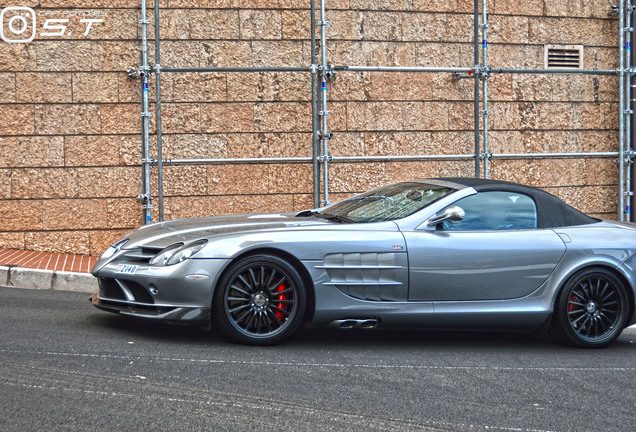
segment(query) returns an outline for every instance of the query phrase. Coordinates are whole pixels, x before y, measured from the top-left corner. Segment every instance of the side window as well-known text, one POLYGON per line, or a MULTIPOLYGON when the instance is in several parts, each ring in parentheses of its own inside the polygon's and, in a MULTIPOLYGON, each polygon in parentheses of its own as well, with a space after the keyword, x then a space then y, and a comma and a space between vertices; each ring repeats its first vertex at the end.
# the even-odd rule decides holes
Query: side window
POLYGON ((465 219, 457 223, 445 222, 440 225, 439 229, 452 231, 465 230, 504 230, 531 229, 537 227, 537 214, 535 202, 529 197, 523 194, 507 192, 483 192, 459 200, 453 204, 462 208, 465 212, 465 219))

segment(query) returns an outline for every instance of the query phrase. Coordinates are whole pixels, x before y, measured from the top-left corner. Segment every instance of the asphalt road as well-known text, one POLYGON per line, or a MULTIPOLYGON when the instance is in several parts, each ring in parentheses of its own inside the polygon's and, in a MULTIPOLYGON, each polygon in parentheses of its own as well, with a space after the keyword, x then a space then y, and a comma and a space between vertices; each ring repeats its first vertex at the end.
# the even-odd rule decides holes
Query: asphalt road
POLYGON ((0 288, 0 431, 51 430, 119 430, 342 431, 491 430, 636 431, 636 329, 627 329, 615 345, 603 350, 584 350, 562 347, 537 336, 506 334, 319 330, 304 331, 283 345, 263 348, 233 345, 204 330, 129 319, 93 309, 86 294, 0 288))

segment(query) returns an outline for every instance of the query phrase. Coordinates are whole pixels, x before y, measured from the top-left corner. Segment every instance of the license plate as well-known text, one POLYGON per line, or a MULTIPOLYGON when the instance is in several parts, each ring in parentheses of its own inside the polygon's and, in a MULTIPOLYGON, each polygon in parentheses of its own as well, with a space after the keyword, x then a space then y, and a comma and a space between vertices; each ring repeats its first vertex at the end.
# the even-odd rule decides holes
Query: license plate
POLYGON ((135 273, 137 269, 137 265, 133 265, 119 264, 116 269, 114 273, 123 274, 133 274, 135 273))

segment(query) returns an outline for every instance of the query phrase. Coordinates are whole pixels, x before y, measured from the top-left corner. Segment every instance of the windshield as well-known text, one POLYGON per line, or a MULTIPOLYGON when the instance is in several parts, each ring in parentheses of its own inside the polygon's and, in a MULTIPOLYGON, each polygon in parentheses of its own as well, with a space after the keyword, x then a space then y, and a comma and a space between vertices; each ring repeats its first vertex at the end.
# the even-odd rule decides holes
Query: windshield
POLYGON ((389 221, 403 218, 413 214, 455 190, 450 188, 414 182, 404 182, 386 186, 349 198, 322 210, 317 214, 321 217, 331 218, 347 222, 363 223, 389 221))

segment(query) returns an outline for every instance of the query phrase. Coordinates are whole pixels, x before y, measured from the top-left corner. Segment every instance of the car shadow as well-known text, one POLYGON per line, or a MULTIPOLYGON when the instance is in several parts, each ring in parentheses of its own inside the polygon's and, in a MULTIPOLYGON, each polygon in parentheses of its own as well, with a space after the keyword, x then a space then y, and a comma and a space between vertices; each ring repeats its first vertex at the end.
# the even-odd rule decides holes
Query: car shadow
MULTIPOLYGON (((468 351, 473 352, 477 349, 484 351, 500 349, 526 351, 565 350, 569 352, 584 352, 589 350, 580 350, 562 345, 544 334, 487 331, 416 330, 412 329, 402 330, 375 329, 371 330, 322 328, 320 329, 302 329, 290 339, 278 345, 274 349, 295 351, 301 349, 313 350, 326 348, 333 349, 376 349, 380 350, 395 349, 402 350, 423 349, 443 351, 449 350, 456 352, 468 351)), ((223 346, 240 346, 227 341, 215 329, 209 330, 196 326, 180 325, 115 315, 95 314, 90 320, 93 326, 109 329, 122 335, 135 336, 139 338, 177 344, 199 344, 223 346)), ((636 334, 623 334, 609 349, 635 349, 636 334)))

